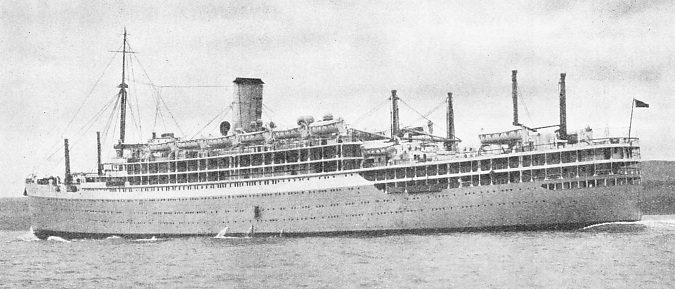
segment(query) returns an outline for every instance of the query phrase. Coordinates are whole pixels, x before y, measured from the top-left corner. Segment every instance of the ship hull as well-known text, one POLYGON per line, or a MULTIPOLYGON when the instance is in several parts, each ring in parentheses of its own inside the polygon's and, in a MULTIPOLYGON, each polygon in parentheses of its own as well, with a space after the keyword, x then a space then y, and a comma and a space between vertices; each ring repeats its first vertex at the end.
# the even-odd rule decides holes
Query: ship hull
POLYGON ((157 198, 150 198, 141 194, 130 197, 100 199, 90 195, 60 197, 39 192, 29 193, 33 227, 38 237, 44 238, 52 235, 70 238, 100 238, 114 235, 128 237, 214 236, 223 231, 232 236, 251 235, 283 235, 287 236, 353 234, 378 234, 398 232, 449 232, 454 231, 574 229, 594 224, 618 221, 638 221, 642 217, 638 206, 640 184, 603 187, 551 190, 544 188, 540 182, 446 189, 438 192, 386 194, 372 185, 346 181, 356 186, 334 186, 335 182, 317 186, 321 181, 305 184, 299 183, 282 190, 275 190, 275 186, 255 186, 233 189, 208 187, 157 198))

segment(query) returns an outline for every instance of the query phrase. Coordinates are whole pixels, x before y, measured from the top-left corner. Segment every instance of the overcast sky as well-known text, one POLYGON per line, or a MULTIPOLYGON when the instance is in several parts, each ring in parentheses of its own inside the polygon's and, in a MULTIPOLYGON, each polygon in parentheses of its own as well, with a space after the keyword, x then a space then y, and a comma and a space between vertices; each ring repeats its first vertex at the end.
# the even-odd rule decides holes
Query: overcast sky
POLYGON ((152 130, 161 133, 171 131, 186 137, 216 134, 218 123, 231 115, 222 116, 232 101, 232 81, 236 77, 262 78, 264 82, 265 121, 273 120, 282 127, 293 124, 298 115, 312 115, 316 118, 330 111, 358 129, 383 130, 388 128, 389 109, 386 101, 393 88, 409 106, 401 104, 403 125, 423 125, 427 122, 416 113, 429 114, 437 133, 445 131, 444 108, 433 110, 442 104, 448 92, 453 92, 457 134, 467 146, 478 144, 478 133, 511 129, 511 70, 517 69, 521 98, 521 122, 533 127, 558 123, 558 83, 560 72, 567 72, 568 131, 575 131, 590 125, 598 136, 628 134, 632 97, 651 104, 649 109, 636 109, 633 122, 633 134, 641 138, 643 159, 675 160, 675 106, 672 98, 675 87, 675 1, 222 1, 105 1, 9 1, 0 2, 0 83, 4 92, 0 96, 0 173, 1 196, 19 196, 23 191, 23 179, 30 174, 63 173, 62 138, 71 138, 73 171, 87 171, 95 169, 95 131, 105 132, 104 156, 112 155, 111 145, 119 128, 104 129, 118 118, 106 105, 114 100, 121 77, 121 56, 111 51, 121 48, 124 26, 129 32, 128 40, 135 53, 129 67, 129 141, 141 141, 150 137, 152 130), (155 122, 157 91, 170 113, 163 106, 161 117, 155 122), (147 89, 150 82, 160 86, 216 86, 207 87, 147 89))

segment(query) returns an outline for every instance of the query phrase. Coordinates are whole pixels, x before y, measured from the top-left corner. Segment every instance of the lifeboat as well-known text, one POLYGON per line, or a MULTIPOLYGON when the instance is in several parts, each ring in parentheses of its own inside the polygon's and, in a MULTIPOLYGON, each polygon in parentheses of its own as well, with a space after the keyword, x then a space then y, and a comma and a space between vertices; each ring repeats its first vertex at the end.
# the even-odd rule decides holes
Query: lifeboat
POLYGON ((484 134, 480 134, 479 137, 481 144, 485 145, 494 144, 506 144, 516 142, 522 142, 526 133, 523 129, 513 130, 504 132, 496 133, 484 134))
POLYGON ((316 123, 309 126, 309 131, 311 135, 316 136, 321 136, 339 133, 343 125, 341 121, 334 120, 336 121, 324 121, 316 123))
POLYGON ((290 130, 274 131, 272 132, 273 138, 278 140, 281 139, 285 139, 300 138, 302 135, 301 128, 297 127, 299 128, 288 129, 290 130))
POLYGON ((193 149, 199 149, 200 147, 199 142, 196 140, 187 140, 189 141, 185 141, 177 142, 177 144, 178 148, 183 149, 188 149, 186 150, 193 149))
POLYGON ((149 147, 150 151, 167 151, 171 150, 172 145, 171 147, 172 141, 171 143, 167 142, 163 143, 152 143, 148 144, 148 149, 149 147))
POLYGON ((209 148, 224 148, 231 147, 235 141, 236 140, 234 136, 224 136, 226 137, 222 137, 205 140, 209 148))
POLYGON ((392 155, 396 153, 396 148, 392 145, 388 145, 390 146, 380 147, 371 147, 369 148, 361 146, 361 150, 364 156, 377 156, 392 155))
POLYGON ((238 141, 245 144, 250 143, 262 142, 266 140, 266 138, 265 134, 268 132, 262 131, 259 132, 247 133, 237 135, 238 141))

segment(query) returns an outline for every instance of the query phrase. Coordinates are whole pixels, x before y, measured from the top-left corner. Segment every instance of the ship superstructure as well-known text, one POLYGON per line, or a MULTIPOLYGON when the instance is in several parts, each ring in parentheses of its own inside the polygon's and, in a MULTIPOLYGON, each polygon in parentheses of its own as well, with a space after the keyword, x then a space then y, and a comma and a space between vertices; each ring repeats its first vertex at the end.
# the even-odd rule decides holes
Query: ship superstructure
MULTIPOLYGON (((638 196, 641 185, 638 139, 626 137, 594 138, 590 128, 569 134, 566 127, 565 74, 561 74, 560 89, 561 120, 555 133, 542 133, 543 128, 530 128, 518 122, 516 70, 512 72, 515 130, 480 135, 481 147, 474 149, 460 149, 454 130, 454 116, 451 92, 447 99, 447 136, 439 137, 421 129, 400 128, 396 90, 391 95, 391 132, 388 136, 350 128, 342 119, 327 114, 318 120, 308 116, 299 117, 296 127, 282 129, 261 121, 263 81, 255 78, 234 79, 233 121, 220 123, 221 137, 198 139, 181 139, 170 133, 155 135, 146 143, 125 143, 122 129, 119 143, 114 146, 118 157, 107 163, 99 163, 97 172, 71 174, 68 166, 63 185, 56 179, 27 178, 33 229, 40 236, 171 236, 233 234, 320 234, 395 231, 574 228, 602 222, 639 220, 638 196)), ((119 90, 123 98, 127 86, 123 80, 119 90)))

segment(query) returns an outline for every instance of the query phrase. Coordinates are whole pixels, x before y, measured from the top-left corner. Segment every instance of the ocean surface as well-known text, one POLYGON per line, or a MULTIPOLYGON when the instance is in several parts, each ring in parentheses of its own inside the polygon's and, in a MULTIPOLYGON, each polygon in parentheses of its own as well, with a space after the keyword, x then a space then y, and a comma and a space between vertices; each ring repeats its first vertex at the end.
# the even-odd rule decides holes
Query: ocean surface
POLYGON ((280 237, 266 237, 217 239, 208 237, 140 240, 113 238, 97 240, 31 240, 26 231, 0 231, 0 288, 311 288, 675 288, 675 215, 644 216, 641 222, 603 224, 572 231, 496 232, 288 238, 280 237))

